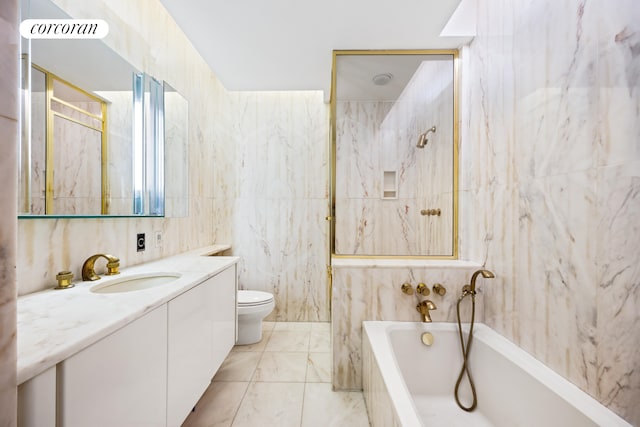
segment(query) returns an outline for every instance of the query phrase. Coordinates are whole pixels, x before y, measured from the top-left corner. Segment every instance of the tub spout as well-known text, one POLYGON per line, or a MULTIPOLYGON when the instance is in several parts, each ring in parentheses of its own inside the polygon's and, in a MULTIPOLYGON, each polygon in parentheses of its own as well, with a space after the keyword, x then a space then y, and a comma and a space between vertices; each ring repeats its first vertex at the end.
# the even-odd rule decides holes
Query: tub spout
POLYGON ((433 322, 432 321, 430 314, 430 310, 434 310, 438 308, 436 306, 432 301, 428 300, 425 300, 421 302, 416 306, 416 310, 422 315, 422 322, 429 323, 433 322))

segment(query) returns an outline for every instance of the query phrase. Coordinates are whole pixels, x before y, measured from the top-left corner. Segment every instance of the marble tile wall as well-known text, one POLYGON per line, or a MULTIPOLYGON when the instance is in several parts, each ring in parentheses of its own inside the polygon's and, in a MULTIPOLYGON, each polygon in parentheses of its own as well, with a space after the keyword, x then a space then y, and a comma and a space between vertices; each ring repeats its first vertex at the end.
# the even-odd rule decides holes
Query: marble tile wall
POLYGON ((274 294, 276 306, 269 319, 281 321, 329 321, 329 310, 326 268, 328 262, 328 246, 326 217, 328 210, 327 176, 328 170, 328 109, 321 92, 230 92, 233 149, 236 162, 233 174, 236 178, 235 191, 229 194, 233 199, 233 254, 241 257, 239 268, 239 284, 241 288, 267 291, 274 294))
POLYGON ((453 63, 451 59, 436 59, 423 62, 396 101, 341 101, 337 103, 336 126, 336 253, 347 255, 452 255, 452 200, 453 150, 450 142, 453 138, 453 63), (397 193, 389 198, 384 198, 383 171, 395 173, 397 193), (437 132, 429 134, 429 143, 422 149, 415 148, 419 135, 435 125, 437 132), (420 209, 441 209, 443 215, 430 217, 420 215, 420 209))
POLYGON ((640 341, 640 251, 640 228, 638 222, 640 207, 640 4, 631 0, 595 1, 561 0, 526 1, 494 0, 478 4, 477 37, 462 53, 464 108, 462 147, 462 220, 463 250, 466 258, 484 262, 496 273, 496 279, 484 289, 485 322, 633 424, 640 426, 640 360, 636 354, 640 341))
POLYGON ((0 426, 13 427, 17 422, 16 334, 16 261, 17 253, 16 246, 17 224, 16 216, 17 200, 17 151, 19 132, 18 90, 19 86, 18 71, 19 48, 18 31, 18 0, 0 0, 0 85, 0 180, 3 184, 3 189, 0 193, 0 415, 0 426))
MULTIPOLYGON (((430 313, 433 322, 455 322, 457 318, 456 313, 456 303, 463 285, 468 283, 471 273, 479 268, 479 264, 451 261, 446 263, 437 261, 415 260, 365 260, 333 259, 332 327, 333 359, 332 383, 335 390, 358 390, 362 388, 362 322, 366 320, 388 320, 420 322, 421 318, 416 309, 417 302, 429 298, 438 308, 430 313), (447 293, 442 297, 432 292, 428 297, 402 294, 401 285, 406 282, 414 286, 423 281, 431 289, 436 282, 445 286, 447 293)), ((476 321, 483 321, 483 291, 494 283, 478 281, 479 294, 476 299, 476 321)), ((463 320, 470 319, 470 301, 465 301, 461 306, 461 313, 463 320)))
POLYGON ((76 18, 99 16, 109 23, 110 31, 104 41, 135 67, 169 83, 189 101, 188 131, 189 135, 189 216, 176 218, 24 219, 18 220, 18 291, 20 295, 54 286, 57 271, 69 269, 79 278, 82 263, 89 255, 100 252, 113 253, 119 257, 123 267, 137 264, 216 242, 227 243, 231 241, 231 208, 225 204, 225 195, 233 184, 234 152, 218 148, 229 145, 225 111, 229 101, 227 92, 158 0, 145 0, 136 2, 99 0, 88 2, 73 0, 55 0, 56 4, 76 18), (146 233, 149 243, 156 230, 163 233, 163 245, 148 244, 145 252, 136 252, 135 247, 135 233, 146 233))

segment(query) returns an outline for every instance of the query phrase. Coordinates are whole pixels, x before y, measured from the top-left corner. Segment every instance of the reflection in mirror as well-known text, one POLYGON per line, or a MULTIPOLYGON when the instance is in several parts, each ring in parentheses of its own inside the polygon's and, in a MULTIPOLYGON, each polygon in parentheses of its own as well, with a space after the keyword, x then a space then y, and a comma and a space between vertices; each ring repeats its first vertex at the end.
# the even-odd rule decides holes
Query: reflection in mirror
MULTIPOLYGON (((100 40, 22 39, 22 129, 19 170, 20 196, 19 217, 29 217, 43 215, 120 216, 143 215, 161 216, 164 212, 164 127, 162 84, 137 70, 100 40), (134 99, 132 78, 137 75, 143 75, 147 84, 143 86, 146 113, 138 117, 139 123, 134 123, 134 99), (142 209, 134 209, 134 171, 143 169, 145 186, 140 198, 146 202, 142 209), (138 127, 147 141, 144 156, 134 159, 134 124, 138 127), (61 97, 47 98, 54 92, 53 83, 47 91, 49 74, 58 87, 74 88, 61 97), (106 111, 99 115, 89 108, 88 99, 102 101, 106 111), (80 92, 86 94, 84 102, 78 98, 80 92), (47 104, 52 107, 47 114, 47 104), (136 161, 144 162, 136 167, 136 161), (149 145, 150 138, 155 144, 149 145)), ((68 15, 49 0, 21 0, 21 19, 35 18, 66 19, 68 15)), ((172 182, 175 194, 186 194, 187 183, 186 179, 172 182)), ((187 163, 179 166, 186 171, 187 163)), ((172 160, 166 157, 166 163, 171 164, 172 160)))
POLYGON ((188 113, 188 101, 168 83, 164 81, 164 122, 165 128, 164 132, 165 144, 165 215, 171 217, 188 217, 188 113))
POLYGON ((82 212, 97 215, 108 211, 108 191, 106 179, 106 170, 101 164, 107 151, 106 124, 106 102, 71 85, 45 70, 33 65, 31 69, 31 126, 29 130, 31 162, 23 168, 29 172, 22 178, 25 188, 20 193, 20 204, 35 214, 50 214, 67 215, 82 212))
MULTIPOLYGON (((23 104, 24 124, 30 123, 30 131, 23 130, 20 184, 21 183, 20 215, 132 215, 132 165, 131 146, 133 125, 132 90, 132 77, 136 70, 100 40, 23 39, 22 43, 23 63, 23 76, 32 79, 23 82, 24 91, 23 104), (24 72, 27 67, 32 73, 24 72)), ((34 18, 48 18, 65 19, 70 17, 49 0, 23 0, 21 4, 21 19, 34 18)))
POLYGON ((457 51, 344 51, 334 53, 334 75, 332 92, 333 138, 334 159, 332 179, 333 223, 333 254, 347 256, 427 256, 445 258, 457 258, 457 119, 455 63, 457 59, 457 51))

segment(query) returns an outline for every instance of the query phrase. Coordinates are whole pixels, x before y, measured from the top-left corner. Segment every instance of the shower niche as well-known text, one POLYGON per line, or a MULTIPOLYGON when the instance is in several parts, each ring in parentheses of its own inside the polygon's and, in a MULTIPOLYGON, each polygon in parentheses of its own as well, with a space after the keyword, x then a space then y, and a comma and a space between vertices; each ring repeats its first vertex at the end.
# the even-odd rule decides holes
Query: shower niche
POLYGON ((379 257, 423 257, 457 259, 458 117, 457 50, 417 51, 368 51, 334 51, 334 61, 331 100, 332 124, 332 231, 332 252, 334 256, 379 257), (440 212, 432 216, 428 212, 440 212))

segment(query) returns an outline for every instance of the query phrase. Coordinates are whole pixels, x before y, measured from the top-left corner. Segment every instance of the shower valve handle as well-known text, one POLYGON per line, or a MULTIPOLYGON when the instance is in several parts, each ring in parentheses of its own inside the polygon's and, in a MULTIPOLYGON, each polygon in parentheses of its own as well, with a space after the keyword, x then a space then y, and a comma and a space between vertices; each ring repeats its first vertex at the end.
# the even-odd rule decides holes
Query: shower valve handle
POLYGON ((441 296, 444 296, 446 293, 446 288, 442 285, 438 283, 437 283, 433 285, 433 292, 441 296))
POLYGON ((414 290, 410 283, 404 283, 401 287, 402 292, 408 295, 412 295, 414 292, 414 290))
POLYGON ((424 296, 428 296, 430 293, 430 291, 426 284, 422 283, 419 283, 416 288, 416 292, 421 295, 424 296))

